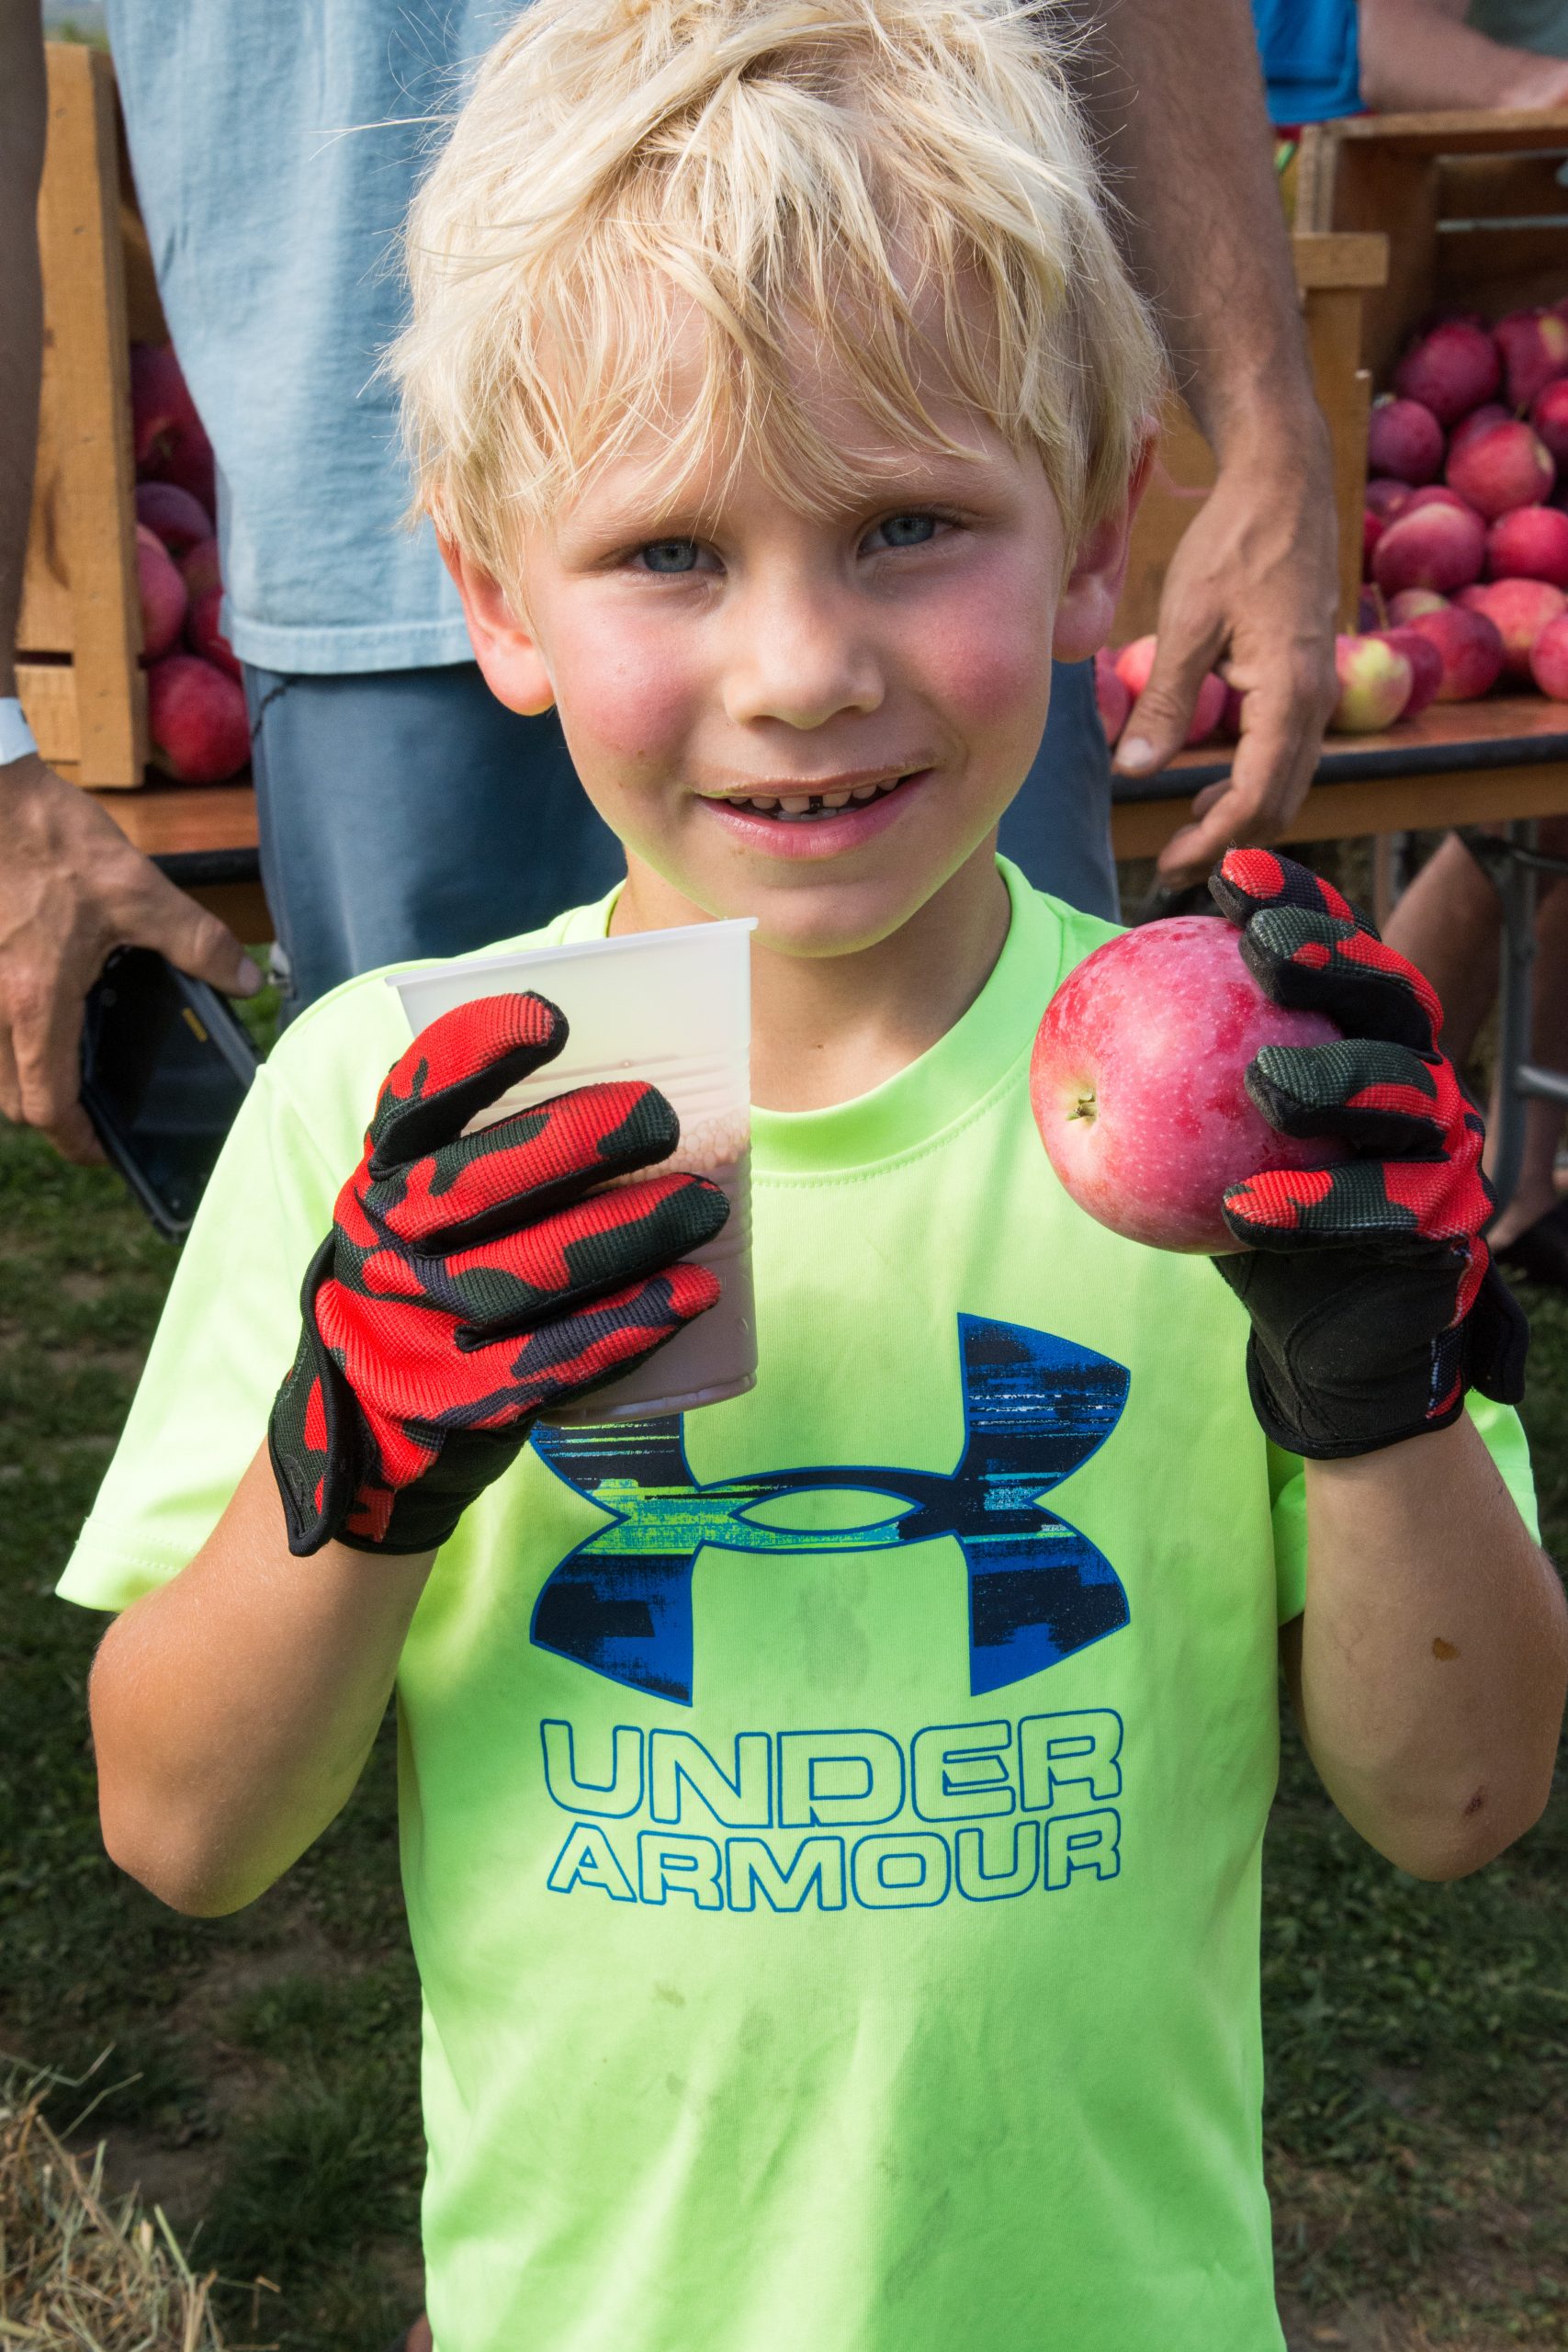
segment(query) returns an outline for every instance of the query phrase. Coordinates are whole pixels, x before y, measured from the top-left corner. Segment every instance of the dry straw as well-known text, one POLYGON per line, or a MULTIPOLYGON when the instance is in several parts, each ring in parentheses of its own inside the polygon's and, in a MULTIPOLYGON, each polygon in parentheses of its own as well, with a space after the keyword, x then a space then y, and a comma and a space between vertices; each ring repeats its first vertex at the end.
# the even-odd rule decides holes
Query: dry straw
POLYGON ((161 2208, 146 2215, 134 2197, 107 2202, 102 2190, 103 2145, 85 2163, 71 2154, 41 2112, 48 2083, 16 2073, 0 2083, 0 2346, 6 2352, 231 2352, 210 2308, 211 2278, 193 2275, 161 2208))

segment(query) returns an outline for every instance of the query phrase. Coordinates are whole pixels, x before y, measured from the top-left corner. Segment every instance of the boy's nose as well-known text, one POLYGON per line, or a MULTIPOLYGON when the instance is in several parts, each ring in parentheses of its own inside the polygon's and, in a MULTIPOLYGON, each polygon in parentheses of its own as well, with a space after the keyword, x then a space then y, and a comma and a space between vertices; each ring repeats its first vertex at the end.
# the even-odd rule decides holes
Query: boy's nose
POLYGON ((832 596, 805 592, 756 597, 738 620, 725 674, 726 714, 739 725, 770 718, 801 729, 816 729, 844 714, 868 713, 879 707, 886 693, 881 663, 863 633, 852 627, 832 596))

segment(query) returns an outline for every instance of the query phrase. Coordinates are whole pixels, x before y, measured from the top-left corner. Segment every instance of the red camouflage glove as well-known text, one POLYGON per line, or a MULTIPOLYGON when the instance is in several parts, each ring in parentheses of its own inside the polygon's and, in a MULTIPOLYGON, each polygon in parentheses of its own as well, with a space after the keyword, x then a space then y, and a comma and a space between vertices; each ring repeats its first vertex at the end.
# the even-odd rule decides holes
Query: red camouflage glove
POLYGON ((1266 1433, 1292 1453, 1321 1459, 1360 1455, 1454 1421, 1469 1387, 1506 1404, 1520 1399, 1529 1327, 1481 1238, 1494 1201, 1481 1170, 1483 1123, 1437 1043, 1442 1014, 1436 994, 1415 967, 1383 944, 1336 888, 1292 860, 1260 848, 1229 853, 1209 886, 1224 914, 1241 929, 1245 962, 1276 1003, 1322 1012, 1346 1033, 1342 1041, 1314 1047, 1265 1047, 1247 1069, 1247 1092, 1272 1125, 1288 1135, 1337 1136, 1354 1156, 1325 1170, 1261 1172, 1225 1197, 1224 1220, 1249 1252, 1213 1261, 1253 1319, 1247 1365, 1253 1404, 1266 1433))
POLYGON ((466 1137, 461 1132, 475 1114, 558 1054, 567 1039, 565 1016, 538 995, 513 993, 455 1009, 424 1029, 382 1084, 359 1167, 338 1196, 333 1229, 306 1272, 300 1348, 272 1409, 268 1443, 295 1555, 310 1555, 333 1537, 360 1550, 414 1554, 441 1544, 476 1496, 512 1464, 538 1413, 631 1370, 716 1301, 720 1284, 708 1270, 676 1261, 720 1230, 729 1207, 720 1188, 691 1175, 662 1174, 605 1191, 592 1189, 667 1158, 678 1144, 678 1120, 664 1096, 640 1081, 584 1085, 466 1137))

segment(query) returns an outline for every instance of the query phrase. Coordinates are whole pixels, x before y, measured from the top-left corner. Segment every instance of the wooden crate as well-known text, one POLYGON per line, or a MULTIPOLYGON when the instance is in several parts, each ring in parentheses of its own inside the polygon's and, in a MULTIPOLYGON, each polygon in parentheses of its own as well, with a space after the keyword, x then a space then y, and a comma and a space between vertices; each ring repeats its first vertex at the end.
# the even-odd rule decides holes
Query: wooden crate
MULTIPOLYGON (((1359 593, 1370 382, 1361 362, 1363 301, 1382 286, 1387 266, 1387 240, 1379 233, 1335 234, 1296 233, 1292 245, 1316 397, 1329 426, 1340 547, 1340 627, 1354 629, 1359 593)), ((1134 527, 1126 579, 1111 637, 1117 645, 1155 629, 1166 571, 1186 526, 1214 481, 1214 461, 1190 411, 1176 401, 1166 424, 1149 484, 1134 527)))
POLYGON ((1301 226, 1322 232, 1387 233, 1390 257, 1386 284, 1368 292, 1363 310, 1362 356, 1377 385, 1384 387, 1407 340, 1428 314, 1440 310, 1470 310, 1487 318, 1568 295, 1568 190, 1558 177, 1568 162, 1568 107, 1543 111, 1467 112, 1374 116, 1314 126, 1303 130, 1298 167, 1297 218, 1301 226))
POLYGON ((44 345, 39 450, 17 639, 18 694, 44 756, 64 775, 100 790, 141 786, 147 755, 146 694, 136 579, 129 363, 130 341, 165 341, 146 240, 134 207, 107 54, 85 45, 51 42, 47 48, 49 128, 38 223, 44 289, 44 345))

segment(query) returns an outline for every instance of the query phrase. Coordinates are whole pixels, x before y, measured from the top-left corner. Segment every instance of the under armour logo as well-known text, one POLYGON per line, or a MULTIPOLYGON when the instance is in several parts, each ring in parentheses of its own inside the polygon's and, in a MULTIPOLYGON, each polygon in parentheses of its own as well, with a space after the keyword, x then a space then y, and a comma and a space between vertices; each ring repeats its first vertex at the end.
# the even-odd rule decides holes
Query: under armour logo
POLYGON ((874 1465, 784 1470, 700 1486, 687 1464, 681 1417, 570 1428, 536 1424, 531 1442, 555 1475, 606 1514, 609 1522, 562 1560, 539 1593, 531 1627, 534 1642, 612 1679, 689 1704, 693 1690, 692 1571, 704 1544, 747 1552, 867 1551, 950 1535, 961 1544, 968 1575, 970 1692, 979 1694, 1037 1673, 1127 1623, 1126 1594, 1108 1560, 1077 1529, 1041 1507, 1039 1499, 1083 1464, 1113 1430, 1125 1405, 1130 1374, 1108 1357, 1030 1328, 960 1315, 957 1325, 966 1434, 958 1464, 950 1475, 874 1465), (805 1491, 859 1493, 897 1500, 900 1514, 843 1530, 783 1530, 756 1522, 759 1507, 805 1491))

